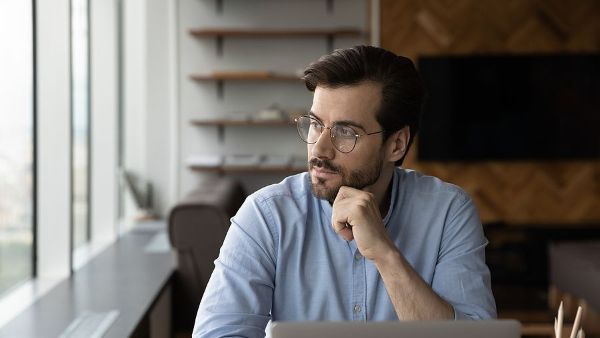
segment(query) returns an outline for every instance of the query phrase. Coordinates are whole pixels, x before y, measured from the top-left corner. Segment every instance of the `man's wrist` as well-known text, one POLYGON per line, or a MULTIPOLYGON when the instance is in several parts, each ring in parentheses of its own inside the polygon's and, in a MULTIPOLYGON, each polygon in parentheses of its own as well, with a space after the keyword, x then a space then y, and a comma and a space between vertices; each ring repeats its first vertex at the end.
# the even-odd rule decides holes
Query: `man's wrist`
POLYGON ((400 251, 395 247, 395 246, 391 245, 379 255, 373 259, 373 262, 378 269, 379 270, 384 269, 390 266, 397 266, 403 262, 403 257, 400 251))

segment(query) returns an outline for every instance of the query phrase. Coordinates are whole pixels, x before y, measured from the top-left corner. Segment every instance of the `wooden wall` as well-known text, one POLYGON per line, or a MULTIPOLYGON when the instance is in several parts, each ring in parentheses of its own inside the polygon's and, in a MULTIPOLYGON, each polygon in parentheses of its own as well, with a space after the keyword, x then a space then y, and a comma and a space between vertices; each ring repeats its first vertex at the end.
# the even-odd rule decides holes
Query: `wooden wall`
MULTIPOLYGON (((506 1, 486 0, 381 0, 381 47, 411 58, 415 63, 419 55, 458 54, 496 52, 522 53, 530 52, 600 52, 600 0, 576 0, 572 1, 556 0, 510 0, 506 1)), ((420 162, 416 160, 417 148, 413 148, 405 163, 406 167, 439 177, 462 187, 470 193, 479 208, 483 222, 505 222, 517 224, 579 224, 583 223, 600 225, 600 161, 570 162, 485 162, 474 164, 420 162)))

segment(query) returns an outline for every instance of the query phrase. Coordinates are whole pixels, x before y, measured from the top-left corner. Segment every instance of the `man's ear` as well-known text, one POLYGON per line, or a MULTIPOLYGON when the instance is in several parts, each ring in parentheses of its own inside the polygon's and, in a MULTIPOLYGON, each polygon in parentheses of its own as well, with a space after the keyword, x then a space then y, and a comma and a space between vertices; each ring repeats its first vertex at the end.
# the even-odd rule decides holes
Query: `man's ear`
POLYGON ((408 145, 410 138, 410 129, 407 125, 405 127, 393 133, 390 137, 388 141, 387 149, 387 153, 388 161, 395 162, 399 160, 403 157, 407 150, 408 145))

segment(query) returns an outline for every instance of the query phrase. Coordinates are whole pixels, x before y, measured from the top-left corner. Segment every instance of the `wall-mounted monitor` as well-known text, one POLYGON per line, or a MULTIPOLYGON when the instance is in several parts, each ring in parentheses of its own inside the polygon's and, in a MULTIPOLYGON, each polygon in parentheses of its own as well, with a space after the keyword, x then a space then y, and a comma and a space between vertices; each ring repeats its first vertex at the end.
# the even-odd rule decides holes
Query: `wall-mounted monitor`
POLYGON ((581 54, 535 55, 484 55, 423 57, 418 60, 419 69, 428 93, 424 107, 418 141, 418 159, 423 160, 437 161, 536 160, 583 160, 600 158, 600 54, 581 54))

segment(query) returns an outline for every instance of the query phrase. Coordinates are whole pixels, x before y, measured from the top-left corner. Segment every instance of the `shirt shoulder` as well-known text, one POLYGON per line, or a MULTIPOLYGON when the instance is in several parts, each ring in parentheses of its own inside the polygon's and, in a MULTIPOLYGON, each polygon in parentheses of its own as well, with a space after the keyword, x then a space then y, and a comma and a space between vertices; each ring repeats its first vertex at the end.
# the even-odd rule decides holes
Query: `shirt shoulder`
POLYGON ((310 192, 310 182, 307 172, 302 173, 287 177, 279 183, 269 185, 260 189, 248 197, 250 199, 260 204, 268 203, 273 201, 278 202, 287 200, 296 201, 305 200, 310 192))
POLYGON ((456 200, 460 203, 464 203, 470 200, 469 194, 460 187, 454 184, 444 181, 437 177, 428 175, 409 169, 397 168, 397 171, 400 177, 400 186, 410 195, 428 195, 437 198, 456 200))

